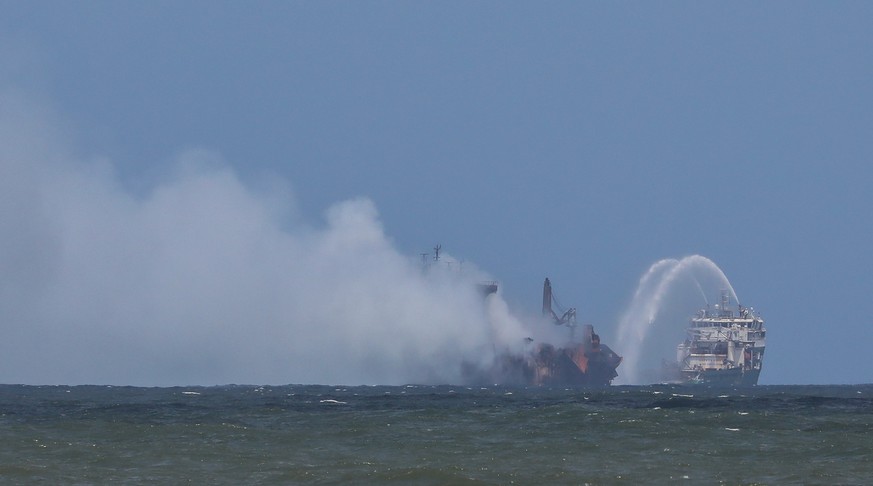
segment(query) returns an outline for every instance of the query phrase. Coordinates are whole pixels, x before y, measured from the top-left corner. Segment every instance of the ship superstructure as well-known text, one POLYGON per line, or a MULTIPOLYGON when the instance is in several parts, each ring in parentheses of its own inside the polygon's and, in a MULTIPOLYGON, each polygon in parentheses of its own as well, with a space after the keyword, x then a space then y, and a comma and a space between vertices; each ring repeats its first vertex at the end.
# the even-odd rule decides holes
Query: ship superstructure
POLYGON ((766 332, 763 319, 751 309, 737 304, 736 311, 731 308, 729 294, 723 291, 720 304, 702 309, 690 320, 686 340, 677 346, 677 362, 682 381, 689 383, 699 383, 715 385, 756 385, 760 375, 765 347, 766 332))

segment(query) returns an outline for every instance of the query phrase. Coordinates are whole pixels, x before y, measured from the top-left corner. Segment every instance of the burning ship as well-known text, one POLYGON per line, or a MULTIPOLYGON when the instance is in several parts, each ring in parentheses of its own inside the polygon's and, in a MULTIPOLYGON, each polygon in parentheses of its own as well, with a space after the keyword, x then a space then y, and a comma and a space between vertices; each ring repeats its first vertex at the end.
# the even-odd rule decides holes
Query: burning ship
MULTIPOLYGON (((563 311, 553 294, 550 280, 546 277, 543 287, 543 317, 555 325, 567 328, 570 336, 562 347, 527 338, 523 351, 498 353, 491 365, 486 367, 466 362, 460 366, 467 383, 563 386, 608 386, 617 375, 616 369, 623 359, 602 342, 591 324, 582 326, 581 337, 576 338, 577 324, 575 307, 563 311), (553 309, 553 304, 559 309, 560 315, 553 309)), ((428 253, 421 254, 424 271, 441 263, 441 245, 434 246, 434 254, 431 262, 428 253)), ((494 281, 479 282, 477 287, 484 299, 498 291, 498 283, 494 281)), ((452 262, 445 262, 450 268, 452 262)))
MULTIPOLYGON (((570 334, 568 342, 560 348, 548 343, 536 343, 528 337, 526 351, 523 355, 506 353, 498 356, 494 366, 483 374, 478 372, 467 373, 474 381, 495 383, 558 386, 608 386, 617 375, 616 370, 623 358, 601 343, 591 324, 582 326, 581 339, 575 336, 577 327, 575 307, 568 309, 559 316, 552 308, 553 301, 557 307, 550 282, 546 277, 543 290, 543 315, 556 325, 566 327, 570 334)), ((489 289, 496 291, 496 284, 489 289)))
POLYGON ((751 309, 738 305, 736 313, 730 307, 730 298, 727 292, 723 290, 720 304, 702 309, 690 320, 686 340, 677 347, 678 372, 682 382, 726 386, 747 386, 756 385, 761 371, 765 344, 766 332, 763 319, 751 309))

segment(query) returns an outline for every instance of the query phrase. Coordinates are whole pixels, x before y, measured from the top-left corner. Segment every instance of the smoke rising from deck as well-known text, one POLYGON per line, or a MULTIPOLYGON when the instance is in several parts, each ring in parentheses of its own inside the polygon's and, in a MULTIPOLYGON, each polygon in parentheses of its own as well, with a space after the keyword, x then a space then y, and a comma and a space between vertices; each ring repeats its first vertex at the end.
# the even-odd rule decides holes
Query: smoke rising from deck
POLYGON ((340 202, 327 209, 323 222, 308 224, 292 213, 293 199, 286 188, 255 189, 243 183, 216 154, 196 149, 177 155, 173 174, 139 194, 125 189, 110 161, 72 156, 50 115, 14 96, 3 95, 0 116, 0 329, 0 383, 120 384, 151 385, 246 383, 325 383, 340 384, 459 383, 460 362, 485 363, 500 349, 517 347, 528 334, 498 295, 489 296, 485 306, 476 282, 491 278, 468 263, 462 273, 436 268, 423 273, 418 257, 400 254, 385 233, 373 202, 363 198, 340 202))
POLYGON ((615 384, 645 384, 662 381, 662 362, 674 362, 676 358, 676 346, 685 338, 685 332, 690 316, 698 309, 708 303, 708 299, 717 297, 722 290, 727 290, 735 303, 740 302, 724 272, 711 260, 701 255, 693 255, 678 259, 663 259, 653 264, 642 276, 629 306, 619 321, 617 339, 624 357, 620 374, 615 384))

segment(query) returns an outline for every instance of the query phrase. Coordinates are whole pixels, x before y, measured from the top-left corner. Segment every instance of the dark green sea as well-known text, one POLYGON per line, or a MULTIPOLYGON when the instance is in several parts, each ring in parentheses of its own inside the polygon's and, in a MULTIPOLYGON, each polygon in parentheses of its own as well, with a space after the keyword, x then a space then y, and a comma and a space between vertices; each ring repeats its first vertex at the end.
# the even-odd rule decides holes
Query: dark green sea
POLYGON ((595 390, 571 389, 441 386, 236 386, 153 388, 94 386, 30 386, 0 385, 0 481, 7 484, 385 484, 723 484, 870 484, 873 479, 873 386, 764 386, 742 389, 715 389, 666 386, 616 387, 595 390))

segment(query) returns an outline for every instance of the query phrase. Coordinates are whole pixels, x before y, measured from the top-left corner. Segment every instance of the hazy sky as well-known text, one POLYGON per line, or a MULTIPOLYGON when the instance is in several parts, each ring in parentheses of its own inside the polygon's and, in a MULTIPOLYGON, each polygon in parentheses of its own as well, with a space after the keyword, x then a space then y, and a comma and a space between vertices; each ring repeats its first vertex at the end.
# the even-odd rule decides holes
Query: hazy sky
MULTIPOLYGON (((0 332, 0 382, 97 382, 147 384, 257 382, 452 380, 454 376, 414 362, 471 359, 497 330, 482 327, 466 295, 420 275, 412 262, 438 242, 477 277, 499 279, 502 295, 512 314, 505 342, 518 337, 518 320, 537 313, 546 275, 564 305, 574 305, 620 355, 617 329, 647 268, 661 259, 703 255, 721 267, 744 305, 754 306, 766 320, 768 342, 761 384, 873 382, 873 216, 873 5, 869 2, 24 2, 0 0, 0 332), (320 359, 335 364, 322 373, 320 359)), ((681 341, 685 322, 678 318, 673 330, 681 341)))

